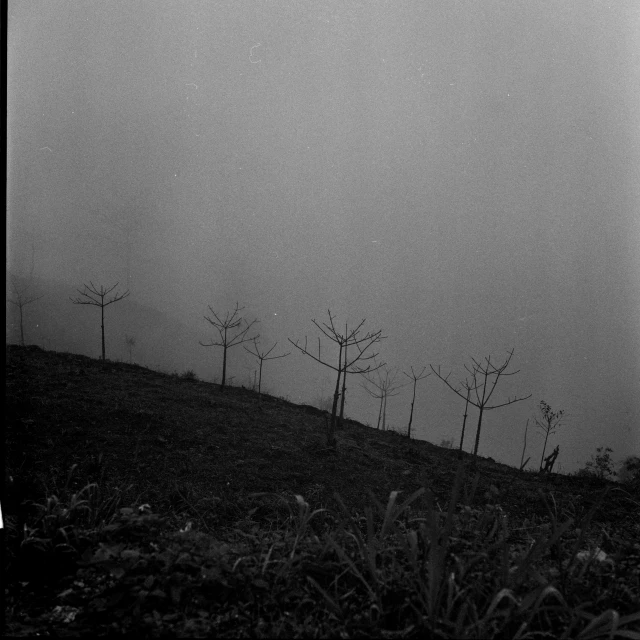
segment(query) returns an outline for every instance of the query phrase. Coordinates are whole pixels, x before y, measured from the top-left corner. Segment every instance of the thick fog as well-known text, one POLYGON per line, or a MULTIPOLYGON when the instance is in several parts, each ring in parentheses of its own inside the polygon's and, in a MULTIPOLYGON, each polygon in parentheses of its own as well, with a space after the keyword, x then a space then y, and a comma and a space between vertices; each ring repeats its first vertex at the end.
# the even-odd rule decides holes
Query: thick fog
MULTIPOLYGON (((274 354, 293 351, 288 357, 265 363, 264 384, 272 393, 308 404, 331 392, 334 373, 295 351, 287 339, 318 340, 311 320, 326 321, 328 308, 341 326, 366 318, 365 330, 384 330, 379 359, 408 372, 432 364, 461 381, 472 358, 501 362, 515 348, 510 370, 521 372, 500 382, 490 405, 532 393, 531 399, 485 413, 479 454, 519 465, 525 425, 543 399, 567 416, 548 446, 560 445, 560 470, 573 471, 601 446, 612 446, 615 459, 640 451, 640 8, 635 0, 440 1, 263 0, 101 2, 42 0, 10 3, 8 29, 8 266, 14 277, 31 278, 45 297, 27 307, 27 342, 99 356, 99 310, 73 306, 67 297, 87 281, 131 290, 130 298, 107 308, 108 357, 128 360, 122 318, 147 320, 134 331, 141 346, 162 321, 186 328, 148 346, 143 364, 159 362, 164 348, 178 354, 164 368, 193 368, 206 380, 220 375, 221 351, 197 345, 215 336, 204 318, 208 305, 222 313, 239 302, 248 319, 258 318, 263 349, 278 341, 274 354)), ((459 439, 464 403, 433 375, 418 383, 413 433, 438 445, 443 438, 459 439)), ((375 427, 379 408, 350 375, 346 414, 375 427)), ((387 420, 393 428, 406 429, 411 399, 411 386, 388 401, 387 420)), ((257 366, 239 347, 230 352, 230 373, 238 384, 248 384, 257 366)), ((542 451, 542 435, 529 428, 527 452, 536 468, 542 451)), ((478 410, 470 408, 465 450, 473 445, 478 410)), ((8 339, 16 341, 15 308, 8 306, 8 339)), ((337 357, 325 341, 326 357, 337 357)))

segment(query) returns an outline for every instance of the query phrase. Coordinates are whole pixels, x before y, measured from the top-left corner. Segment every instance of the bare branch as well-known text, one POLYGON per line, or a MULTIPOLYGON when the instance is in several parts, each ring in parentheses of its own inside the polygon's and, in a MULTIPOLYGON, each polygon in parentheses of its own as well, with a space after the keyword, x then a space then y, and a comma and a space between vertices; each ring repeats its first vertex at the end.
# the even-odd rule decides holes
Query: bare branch
POLYGON ((25 343, 24 330, 24 307, 44 297, 44 295, 27 295, 27 292, 33 284, 29 282, 22 287, 19 287, 16 280, 12 274, 11 279, 12 288, 15 298, 10 298, 8 301, 18 308, 19 312, 20 326, 20 343, 23 347, 25 343))
POLYGON ((90 281, 89 284, 84 283, 84 291, 77 289, 79 296, 70 299, 73 304, 80 305, 88 305, 100 307, 101 313, 102 354, 102 361, 106 360, 104 326, 104 308, 129 296, 130 292, 127 290, 121 294, 117 292, 109 299, 105 300, 106 297, 118 287, 118 282, 109 288, 101 284, 99 288, 90 281))
POLYGON ((205 320, 216 329, 219 335, 219 340, 213 339, 208 343, 199 341, 200 345, 205 347, 218 346, 223 348, 223 356, 221 390, 224 390, 226 379, 227 350, 235 346, 248 342, 255 341, 260 337, 259 334, 250 337, 246 335, 259 320, 255 319, 248 323, 239 313, 245 309, 236 302, 235 308, 231 311, 227 311, 223 319, 209 304, 208 308, 212 317, 204 316, 205 320), (247 325, 236 333, 232 333, 237 329, 241 328, 243 324, 247 325))
POLYGON ((487 404, 495 391, 501 377, 514 375, 520 371, 506 372, 514 353, 514 348, 508 354, 504 362, 500 366, 491 362, 491 355, 484 359, 486 365, 471 357, 472 366, 464 365, 465 370, 472 375, 472 384, 465 380, 460 386, 467 391, 467 396, 463 395, 460 390, 452 385, 448 379, 450 374, 443 378, 440 372, 440 366, 437 371, 432 365, 431 370, 458 396, 479 409, 478 424, 474 449, 474 456, 477 456, 483 413, 486 410, 496 409, 528 399, 531 395, 523 397, 509 397, 506 402, 492 405, 487 404), (470 398, 471 390, 475 393, 475 401, 470 398))
POLYGON ((367 350, 384 338, 381 331, 369 332, 363 336, 358 336, 366 320, 362 320, 351 330, 345 325, 344 333, 340 333, 335 322, 335 316, 328 310, 328 322, 320 322, 313 318, 312 322, 320 332, 320 333, 338 346, 338 360, 336 364, 332 364, 322 357, 321 338, 318 336, 318 352, 317 356, 309 351, 307 337, 303 347, 299 342, 288 338, 289 342, 302 353, 317 362, 337 372, 331 420, 327 435, 329 446, 336 444, 333 435, 336 422, 337 403, 339 395, 343 393, 343 403, 341 407, 341 416, 344 409, 345 380, 343 378, 342 393, 340 389, 341 376, 349 374, 367 373, 375 370, 383 365, 374 366, 365 363, 375 358, 378 354, 366 354, 367 350), (348 348, 353 346, 357 347, 357 353, 350 360, 347 358, 348 348), (345 356, 343 361, 343 351, 345 356), (359 361, 362 365, 358 366, 359 361))

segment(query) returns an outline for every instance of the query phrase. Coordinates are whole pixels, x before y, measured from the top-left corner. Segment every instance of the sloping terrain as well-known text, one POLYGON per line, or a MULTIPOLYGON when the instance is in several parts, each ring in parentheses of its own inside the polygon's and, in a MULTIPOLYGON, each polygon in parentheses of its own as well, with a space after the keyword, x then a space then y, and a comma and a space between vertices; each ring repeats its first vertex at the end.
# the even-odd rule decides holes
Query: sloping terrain
MULTIPOLYGON (((223 539, 228 531, 273 527, 273 514, 255 501, 257 492, 281 495, 284 506, 300 494, 312 509, 340 509, 336 493, 351 512, 362 515, 375 498, 385 505, 391 491, 399 491, 400 502, 422 488, 430 490, 415 500, 415 509, 428 504, 445 513, 456 475, 459 453, 421 441, 410 440, 391 432, 379 432, 349 419, 338 431, 336 450, 325 447, 326 413, 312 406, 299 405, 241 388, 227 388, 223 394, 218 386, 183 376, 164 374, 133 365, 12 345, 6 350, 6 480, 2 503, 10 539, 35 517, 32 502, 41 503, 52 496, 77 493, 93 482, 103 496, 117 496, 119 507, 150 505, 144 509, 162 515, 174 530, 187 526, 223 539)), ((512 539, 517 539, 519 530, 531 535, 527 526, 549 517, 581 523, 587 516, 594 524, 598 544, 612 554, 620 543, 630 544, 638 534, 637 512, 638 498, 615 484, 589 478, 525 473, 483 458, 472 468, 470 455, 463 454, 468 467, 460 494, 470 509, 493 501, 510 518, 512 539), (596 499, 608 487, 606 501, 596 499)), ((9 580, 26 582, 18 561, 12 565, 9 580)), ((14 616, 18 596, 13 594, 14 616)))

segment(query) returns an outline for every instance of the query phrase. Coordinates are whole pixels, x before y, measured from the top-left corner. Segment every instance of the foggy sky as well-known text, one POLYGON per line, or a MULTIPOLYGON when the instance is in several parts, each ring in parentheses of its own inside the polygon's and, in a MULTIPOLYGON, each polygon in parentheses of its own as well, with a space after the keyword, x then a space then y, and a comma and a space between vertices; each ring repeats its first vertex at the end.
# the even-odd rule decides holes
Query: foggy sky
MULTIPOLYGON (((209 305, 222 310, 240 302, 250 317, 260 317, 263 340, 290 349, 287 338, 316 338, 311 319, 326 320, 329 308, 341 323, 367 319, 366 327, 386 334, 379 358, 406 371, 432 364, 460 380, 471 357, 502 360, 515 347, 512 368, 522 371, 498 387, 495 400, 532 393, 531 400, 485 414, 480 453, 513 464, 519 463, 524 425, 542 399, 568 416, 551 445, 560 444, 563 470, 573 470, 601 446, 612 446, 615 458, 640 451, 640 8, 636 1, 558 0, 488 1, 184 1, 99 2, 52 0, 9 3, 8 94, 8 263, 13 272, 26 273, 34 249, 36 273, 79 287, 85 281, 128 284, 135 298, 209 334, 202 318, 209 305)), ((438 444, 444 437, 458 438, 464 404, 433 375, 418 385, 415 434, 438 444)), ((296 353, 270 367, 273 389, 305 403, 331 386, 330 372, 296 353)), ((355 384, 348 394, 348 415, 376 424, 377 407, 355 384)), ((399 427, 407 425, 410 389, 389 401, 389 422, 399 427)), ((528 453, 535 462, 541 451, 541 438, 530 433, 528 453)), ((472 411, 468 445, 474 438, 476 414, 472 411)))

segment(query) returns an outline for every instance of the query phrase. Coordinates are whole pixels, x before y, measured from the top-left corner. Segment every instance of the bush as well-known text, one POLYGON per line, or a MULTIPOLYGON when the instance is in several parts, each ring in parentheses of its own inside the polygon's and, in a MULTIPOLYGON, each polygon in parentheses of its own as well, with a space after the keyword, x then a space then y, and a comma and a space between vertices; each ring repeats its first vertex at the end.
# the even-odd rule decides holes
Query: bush
POLYGON ((586 463, 585 467, 581 468, 577 473, 578 476, 595 477, 601 479, 611 479, 618 474, 614 470, 614 463, 611 457, 612 449, 608 447, 597 447, 596 454, 591 456, 591 460, 586 463))
POLYGON ((636 456, 629 456, 623 461, 618 475, 620 482, 636 490, 640 489, 640 457, 636 456))
POLYGON ((192 369, 188 369, 183 372, 180 376, 181 378, 185 380, 195 381, 199 380, 197 375, 192 369))

